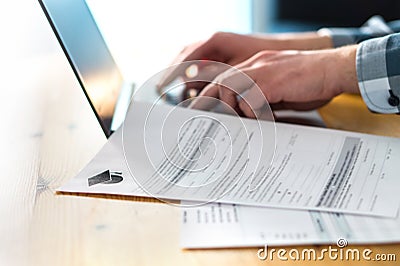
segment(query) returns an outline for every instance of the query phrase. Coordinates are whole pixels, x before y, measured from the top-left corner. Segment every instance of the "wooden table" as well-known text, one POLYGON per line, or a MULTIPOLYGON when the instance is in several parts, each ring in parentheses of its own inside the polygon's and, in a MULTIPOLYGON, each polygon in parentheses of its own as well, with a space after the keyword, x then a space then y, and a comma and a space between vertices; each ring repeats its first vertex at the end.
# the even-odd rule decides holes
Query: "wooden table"
MULTIPOLYGON (((61 52, 51 56, 41 56, 15 63, 3 78, 1 113, 3 114, 3 126, 1 133, 0 218, 0 265, 248 265, 283 264, 283 261, 260 261, 256 256, 257 248, 207 250, 182 250, 179 246, 180 222, 180 209, 169 205, 132 198, 111 196, 89 197, 82 195, 56 195, 54 190, 71 178, 90 160, 106 141, 100 128, 67 62, 61 52)), ((353 95, 344 95, 335 99, 320 111, 329 127, 381 135, 400 137, 400 116, 372 114, 368 111, 360 98, 353 95)), ((375 253, 399 254, 400 244, 390 245, 368 245, 375 253)), ((372 265, 373 261, 349 262, 349 264, 372 265)), ((325 265, 336 265, 336 261, 325 260, 325 265)), ((396 265, 395 262, 382 262, 378 265, 396 265)))

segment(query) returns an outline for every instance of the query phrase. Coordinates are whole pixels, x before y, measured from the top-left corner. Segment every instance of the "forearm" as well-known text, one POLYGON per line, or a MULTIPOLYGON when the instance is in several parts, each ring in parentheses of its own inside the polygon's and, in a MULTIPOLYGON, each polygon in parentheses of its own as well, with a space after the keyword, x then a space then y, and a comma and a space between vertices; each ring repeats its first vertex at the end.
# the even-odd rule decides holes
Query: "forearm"
POLYGON ((356 44, 369 39, 383 36, 400 31, 400 20, 386 23, 382 17, 378 16, 374 16, 367 21, 364 25, 358 28, 323 28, 316 32, 296 33, 273 34, 265 35, 262 37, 265 41, 265 49, 280 50, 313 50, 324 49, 349 45, 356 44))
POLYGON ((332 48, 333 46, 332 40, 330 36, 326 34, 315 32, 303 32, 301 33, 289 33, 275 34, 265 35, 262 37, 265 41, 265 46, 272 50, 314 50, 332 48))

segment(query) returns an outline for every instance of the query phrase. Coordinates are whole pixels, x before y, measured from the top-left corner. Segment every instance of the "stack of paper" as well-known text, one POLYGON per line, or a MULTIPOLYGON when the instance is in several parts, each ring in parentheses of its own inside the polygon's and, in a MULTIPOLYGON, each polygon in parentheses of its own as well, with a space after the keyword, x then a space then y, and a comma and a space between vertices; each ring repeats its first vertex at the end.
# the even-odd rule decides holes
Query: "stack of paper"
POLYGON ((116 194, 155 197, 162 199, 182 200, 183 205, 190 206, 182 209, 182 248, 197 248, 306 244, 331 243, 342 237, 353 243, 389 242, 400 241, 400 224, 397 219, 400 199, 398 174, 400 157, 400 139, 334 130, 250 120, 163 105, 153 106, 149 104, 136 102, 132 107, 123 127, 116 131, 96 157, 73 179, 59 191, 116 194))

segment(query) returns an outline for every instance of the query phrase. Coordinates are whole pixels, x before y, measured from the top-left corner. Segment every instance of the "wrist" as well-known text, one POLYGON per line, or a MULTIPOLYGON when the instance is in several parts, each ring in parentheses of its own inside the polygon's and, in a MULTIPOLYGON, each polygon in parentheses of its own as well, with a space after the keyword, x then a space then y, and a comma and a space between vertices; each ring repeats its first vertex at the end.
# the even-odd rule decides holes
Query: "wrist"
POLYGON ((337 95, 343 93, 359 93, 358 81, 357 76, 356 65, 356 61, 357 45, 352 45, 332 50, 332 53, 330 58, 331 64, 328 64, 328 69, 325 70, 330 79, 329 85, 336 96, 337 95))
POLYGON ((342 74, 341 92, 352 93, 359 93, 358 80, 357 76, 356 63, 356 59, 357 49, 358 45, 354 45, 345 47, 339 49, 339 58, 342 58, 340 66, 339 64, 340 69, 343 69, 342 74))

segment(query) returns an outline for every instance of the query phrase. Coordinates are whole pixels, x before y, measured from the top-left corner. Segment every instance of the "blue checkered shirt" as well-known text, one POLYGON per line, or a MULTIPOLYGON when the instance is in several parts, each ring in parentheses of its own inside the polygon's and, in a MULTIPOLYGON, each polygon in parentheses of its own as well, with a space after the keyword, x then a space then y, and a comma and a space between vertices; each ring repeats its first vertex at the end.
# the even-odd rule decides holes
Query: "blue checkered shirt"
POLYGON ((400 32, 400 20, 387 23, 379 16, 375 16, 370 19, 360 28, 326 28, 319 30, 330 34, 335 47, 359 43, 357 50, 356 62, 358 81, 361 94, 368 107, 372 112, 385 113, 400 113, 400 32))

